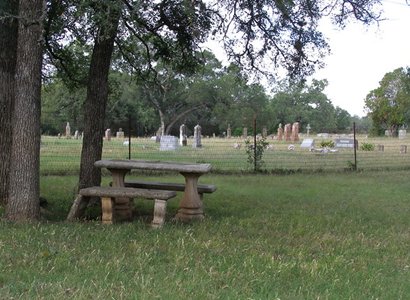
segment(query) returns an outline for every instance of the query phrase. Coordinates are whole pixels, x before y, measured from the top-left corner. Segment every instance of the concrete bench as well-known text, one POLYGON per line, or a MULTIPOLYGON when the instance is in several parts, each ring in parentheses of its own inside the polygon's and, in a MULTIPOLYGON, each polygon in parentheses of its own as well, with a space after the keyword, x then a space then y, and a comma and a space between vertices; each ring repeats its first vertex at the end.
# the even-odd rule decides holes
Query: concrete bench
MULTIPOLYGON (((185 184, 181 183, 167 183, 157 182, 137 181, 125 181, 124 183, 125 187, 139 188, 144 189, 166 190, 169 191, 179 191, 183 192, 185 189, 185 184)), ((202 201, 203 195, 205 193, 212 193, 216 191, 216 185, 198 184, 197 187, 198 193, 202 201)))
POLYGON ((176 196, 176 191, 165 191, 149 189, 145 189, 125 187, 105 187, 96 186, 80 189, 79 194, 83 197, 101 197, 102 215, 102 224, 112 224, 115 218, 115 214, 114 214, 116 201, 126 198, 129 203, 129 198, 134 198, 139 197, 147 199, 155 200, 154 207, 154 214, 152 223, 152 227, 161 227, 165 221, 165 217, 167 200, 176 196))

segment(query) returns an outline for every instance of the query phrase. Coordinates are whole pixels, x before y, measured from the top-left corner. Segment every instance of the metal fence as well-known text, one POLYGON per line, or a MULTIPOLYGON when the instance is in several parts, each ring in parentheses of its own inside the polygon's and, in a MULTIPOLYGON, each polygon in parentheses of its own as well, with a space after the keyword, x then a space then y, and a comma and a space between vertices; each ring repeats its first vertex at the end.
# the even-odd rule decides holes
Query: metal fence
MULTIPOLYGON (((327 171, 335 171, 350 170, 356 167, 360 170, 381 169, 393 169, 410 168, 410 138, 369 138, 365 136, 356 136, 357 144, 356 152, 353 147, 341 147, 329 148, 321 147, 322 142, 334 141, 341 138, 351 139, 351 136, 333 136, 329 135, 325 137, 321 136, 310 137, 315 143, 310 147, 303 147, 303 142, 307 138, 302 136, 299 141, 278 141, 269 137, 265 140, 268 144, 263 150, 261 170, 267 172, 327 171)), ((235 138, 201 138, 201 147, 192 147, 193 139, 188 139, 186 146, 179 146, 174 149, 161 146, 155 139, 145 138, 130 138, 114 138, 109 141, 104 141, 103 152, 103 159, 129 159, 173 161, 201 163, 211 163, 214 172, 227 173, 237 173, 253 171, 254 166, 249 160, 244 139, 239 137, 235 138)), ((43 136, 41 144, 40 169, 42 175, 53 174, 78 174, 80 167, 80 160, 82 144, 82 139, 71 139, 43 136)))

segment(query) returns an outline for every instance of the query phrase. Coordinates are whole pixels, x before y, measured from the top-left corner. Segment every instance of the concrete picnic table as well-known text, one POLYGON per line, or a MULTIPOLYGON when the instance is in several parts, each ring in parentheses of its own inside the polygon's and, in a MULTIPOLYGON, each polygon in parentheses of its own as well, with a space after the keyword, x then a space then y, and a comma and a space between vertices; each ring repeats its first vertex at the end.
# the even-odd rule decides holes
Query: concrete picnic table
MULTIPOLYGON (((179 172, 185 179, 185 188, 182 200, 180 202, 178 212, 175 217, 178 221, 188 222, 195 219, 204 219, 202 200, 201 200, 197 190, 198 180, 201 175, 208 173, 211 169, 211 165, 209 164, 184 163, 174 162, 152 161, 136 160, 100 160, 95 162, 94 166, 101 168, 106 168, 111 172, 113 180, 112 185, 115 187, 124 187, 124 178, 127 173, 133 169, 147 170, 170 171, 179 172)), ((124 205, 125 210, 129 209, 129 199, 124 199, 118 201, 118 206, 124 205)))

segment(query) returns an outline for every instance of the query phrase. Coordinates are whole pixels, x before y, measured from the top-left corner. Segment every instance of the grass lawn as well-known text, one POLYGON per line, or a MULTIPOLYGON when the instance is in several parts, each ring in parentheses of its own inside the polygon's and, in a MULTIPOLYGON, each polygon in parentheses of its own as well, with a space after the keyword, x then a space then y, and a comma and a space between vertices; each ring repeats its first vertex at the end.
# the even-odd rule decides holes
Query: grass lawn
MULTIPOLYGON (((206 221, 189 225, 175 224, 171 220, 177 209, 180 195, 169 202, 167 222, 162 230, 152 230, 148 225, 153 203, 137 199, 135 205, 139 215, 134 222, 104 226, 97 221, 67 224, 64 220, 73 199, 77 178, 69 176, 46 176, 41 178, 41 193, 49 202, 44 222, 37 224, 12 224, 0 219, 0 299, 270 299, 410 299, 410 188, 408 171, 385 172, 296 174, 279 176, 247 175, 224 176, 211 174, 201 177, 200 182, 217 184, 218 190, 205 198, 206 221)), ((165 176, 151 180, 181 180, 182 176, 165 176)))

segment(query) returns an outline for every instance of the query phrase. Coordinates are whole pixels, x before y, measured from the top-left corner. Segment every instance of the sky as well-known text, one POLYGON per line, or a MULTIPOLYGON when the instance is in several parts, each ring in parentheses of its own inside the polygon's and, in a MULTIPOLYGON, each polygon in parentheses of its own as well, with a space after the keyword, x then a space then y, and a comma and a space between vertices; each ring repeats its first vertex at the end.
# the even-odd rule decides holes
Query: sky
MULTIPOLYGON (((377 25, 366 26, 357 22, 350 23, 342 30, 334 26, 328 21, 324 20, 320 25, 320 30, 326 37, 331 49, 331 54, 324 59, 325 67, 317 71, 312 77, 319 80, 327 79, 329 84, 324 92, 334 105, 346 110, 352 115, 362 117, 366 115, 364 108, 364 100, 369 92, 377 88, 384 75, 400 67, 410 66, 410 5, 406 5, 406 0, 383 0, 383 20, 377 25)), ((226 61, 225 55, 220 51, 221 47, 215 42, 208 41, 208 45, 220 61, 226 61)))
POLYGON ((352 115, 364 116, 364 99, 370 91, 377 88, 384 75, 400 67, 410 66, 410 40, 409 36, 410 26, 410 6, 405 5, 405 0, 383 0, 384 20, 378 25, 367 27, 359 23, 349 24, 344 30, 336 29, 329 22, 321 24, 321 30, 327 38, 332 52, 325 60, 326 67, 317 72, 313 77, 317 79, 327 79, 329 83, 325 93, 334 105, 346 110, 352 115))

